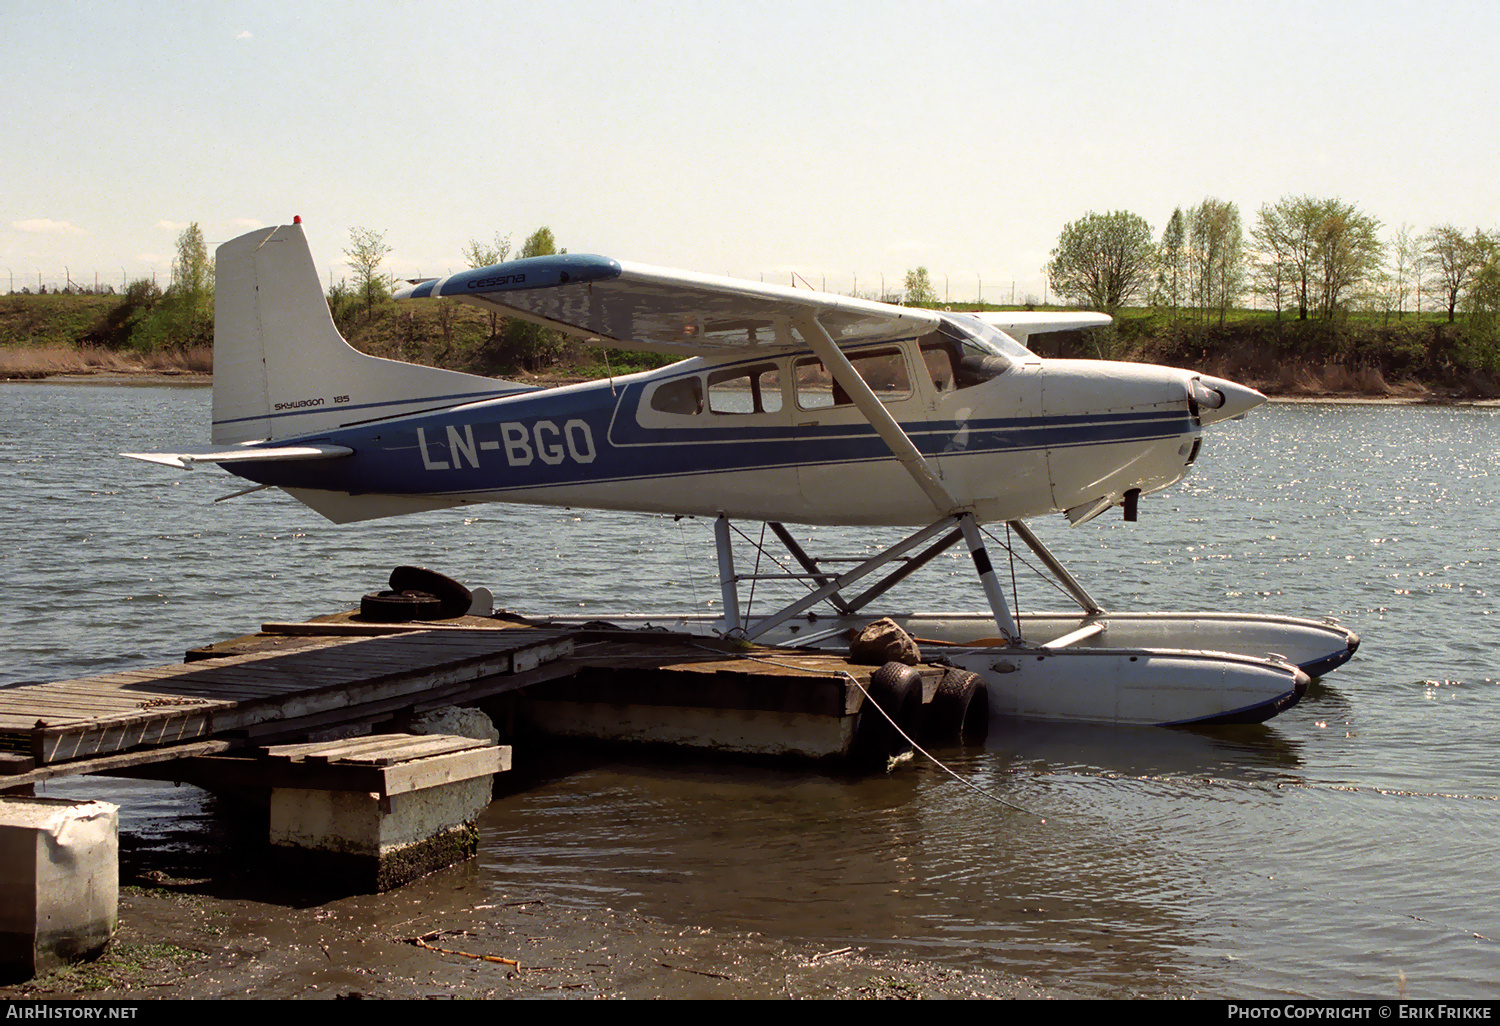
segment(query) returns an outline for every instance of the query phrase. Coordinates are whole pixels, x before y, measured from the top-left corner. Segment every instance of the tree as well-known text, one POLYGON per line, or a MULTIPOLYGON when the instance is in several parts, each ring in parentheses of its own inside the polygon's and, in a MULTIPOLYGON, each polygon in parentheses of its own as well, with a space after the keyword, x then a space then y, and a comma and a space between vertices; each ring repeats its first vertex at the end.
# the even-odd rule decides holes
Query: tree
MULTIPOLYGON (((488 246, 472 239, 462 253, 469 267, 474 269, 496 265, 505 262, 511 250, 510 236, 502 236, 497 232, 494 237, 494 245, 488 246)), ((493 308, 489 311, 490 337, 494 338, 499 332, 500 315, 493 308)))
POLYGON ((1210 312, 1217 311, 1219 326, 1223 326, 1227 309, 1237 302, 1245 287, 1244 243, 1238 208, 1233 202, 1209 198, 1188 213, 1188 241, 1186 261, 1193 304, 1205 319, 1210 312))
MULTIPOLYGON (((500 350, 503 359, 518 362, 530 371, 554 361, 561 354, 566 337, 559 331, 517 318, 508 318, 503 325, 503 341, 500 350)), ((550 228, 543 226, 530 235, 523 244, 517 258, 522 259, 560 254, 555 239, 550 228)))
POLYGON ((503 237, 497 232, 494 237, 493 245, 487 246, 472 239, 463 251, 463 255, 470 268, 480 268, 500 264, 507 259, 511 249, 511 244, 508 236, 503 237))
POLYGON ((361 227, 350 228, 351 246, 345 251, 354 274, 354 288, 365 300, 367 311, 371 310, 377 300, 387 298, 390 293, 390 280, 380 272, 380 265, 391 250, 384 242, 384 234, 361 227))
POLYGON ((1396 232, 1389 248, 1392 258, 1388 271, 1389 296, 1387 306, 1394 309, 1399 320, 1404 317, 1408 298, 1420 294, 1426 255, 1422 239, 1413 234, 1412 226, 1404 223, 1396 232))
POLYGON ((211 345, 213 337, 213 300, 214 270, 200 226, 193 222, 178 237, 172 269, 172 281, 157 312, 158 328, 164 341, 180 346, 211 345))
POLYGON ((1371 216, 1360 213, 1354 206, 1334 200, 1324 201, 1315 234, 1316 252, 1321 273, 1319 294, 1321 315, 1325 319, 1332 319, 1340 309, 1346 297, 1355 293, 1362 286, 1371 281, 1381 266, 1384 247, 1379 238, 1380 222, 1371 216))
POLYGON ((198 297, 211 297, 214 283, 214 268, 209 259, 205 239, 199 226, 195 221, 181 233, 177 242, 177 251, 172 268, 173 281, 171 288, 183 295, 198 297))
POLYGON ((1471 338, 1488 343, 1486 365, 1494 370, 1497 354, 1494 344, 1497 336, 1497 324, 1500 320, 1500 234, 1492 233, 1486 234, 1476 229, 1474 241, 1479 254, 1477 268, 1472 277, 1466 296, 1466 302, 1471 338))
POLYGON ((1261 207, 1252 237, 1261 249, 1257 259, 1256 282, 1262 293, 1274 286, 1279 308, 1281 295, 1296 301, 1300 319, 1306 320, 1314 308, 1322 318, 1332 319, 1346 297, 1371 280, 1380 267, 1383 246, 1378 237, 1380 222, 1342 201, 1287 196, 1276 204, 1261 207))
POLYGON ((1447 310, 1449 324, 1454 322, 1460 294, 1469 288, 1475 275, 1483 267, 1484 236, 1477 228, 1472 239, 1452 224, 1435 227, 1422 237, 1425 252, 1431 259, 1436 278, 1432 291, 1441 299, 1447 310))
POLYGON ((913 305, 930 305, 936 303, 936 295, 927 270, 924 266, 906 271, 905 282, 905 303, 913 305))
POLYGON ((555 255, 559 253, 553 234, 549 227, 543 226, 535 231, 524 243, 518 257, 522 259, 540 256, 555 255))
POLYGON ((1293 247, 1283 211, 1264 204, 1258 213, 1256 225, 1250 233, 1256 248, 1250 257, 1252 286, 1255 292, 1271 300, 1278 320, 1286 306, 1294 300, 1297 294, 1293 286, 1293 247))
POLYGON ((1306 197, 1285 197, 1275 205, 1263 205, 1258 214, 1257 225, 1251 236, 1262 248, 1262 255, 1277 262, 1274 270, 1261 269, 1258 279, 1261 283, 1273 278, 1277 283, 1279 312, 1281 295, 1297 307, 1299 320, 1308 320, 1315 279, 1314 238, 1318 215, 1319 202, 1306 197))
POLYGON ((1131 299, 1144 295, 1153 280, 1155 250, 1149 225, 1138 215, 1123 210, 1106 214, 1088 213, 1081 219, 1065 226, 1044 270, 1054 291, 1060 296, 1111 314, 1131 299))
POLYGON ((1186 237, 1184 214, 1180 207, 1175 208, 1163 232, 1158 259, 1158 290, 1160 301, 1171 308, 1174 325, 1178 309, 1182 302, 1186 237))

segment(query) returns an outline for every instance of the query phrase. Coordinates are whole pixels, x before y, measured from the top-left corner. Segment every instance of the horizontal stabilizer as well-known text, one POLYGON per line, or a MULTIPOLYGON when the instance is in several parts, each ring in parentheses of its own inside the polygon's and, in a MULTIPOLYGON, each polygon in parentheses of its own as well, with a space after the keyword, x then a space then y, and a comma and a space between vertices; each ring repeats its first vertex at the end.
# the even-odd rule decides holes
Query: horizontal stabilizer
POLYGON ((123 456, 182 469, 189 469, 196 463, 226 463, 312 460, 329 459, 352 455, 354 450, 345 446, 325 444, 312 444, 285 447, 241 448, 205 453, 122 453, 123 456))

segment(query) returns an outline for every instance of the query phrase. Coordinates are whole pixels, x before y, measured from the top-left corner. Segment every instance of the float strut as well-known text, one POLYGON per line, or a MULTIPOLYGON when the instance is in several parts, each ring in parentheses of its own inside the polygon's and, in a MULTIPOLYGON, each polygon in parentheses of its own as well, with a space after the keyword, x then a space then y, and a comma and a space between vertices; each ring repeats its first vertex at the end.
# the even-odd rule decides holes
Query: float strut
POLYGON ((1105 610, 1083 587, 1030 529, 1024 522, 1016 520, 1006 522, 1010 528, 1038 557, 1073 599, 1081 606, 1085 613, 1092 615, 1102 614, 1105 610))
POLYGON ((1007 604, 1001 584, 995 574, 981 534, 971 513, 963 513, 956 518, 970 551, 979 577, 993 614, 997 628, 1009 644, 1019 643, 1019 633, 1007 604))
POLYGON ((720 514, 715 521, 715 535, 724 619, 724 634, 739 631, 742 627, 739 608, 737 581, 735 575, 729 522, 726 515, 720 514))

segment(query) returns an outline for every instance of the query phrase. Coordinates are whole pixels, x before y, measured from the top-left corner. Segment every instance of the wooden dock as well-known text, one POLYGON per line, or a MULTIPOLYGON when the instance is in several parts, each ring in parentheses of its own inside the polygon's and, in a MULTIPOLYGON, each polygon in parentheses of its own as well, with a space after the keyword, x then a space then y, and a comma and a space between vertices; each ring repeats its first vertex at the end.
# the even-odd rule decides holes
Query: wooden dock
MULTIPOLYGON (((305 623, 267 624, 255 635, 192 650, 181 664, 0 689, 0 784, 9 789, 63 774, 94 773, 154 774, 149 764, 304 741, 316 732, 343 729, 400 729, 400 718, 445 706, 474 706, 517 693, 530 723, 549 734, 760 755, 835 758, 850 751, 873 667, 854 665, 833 653, 749 647, 662 632, 537 626, 496 618, 470 616, 438 624, 378 625, 342 614, 305 623)), ((923 701, 931 701, 943 668, 922 669, 923 701)))
MULTIPOLYGON (((282 738, 293 739, 317 730, 373 721, 397 712, 467 704, 548 678, 544 668, 570 655, 575 642, 568 632, 539 630, 456 630, 449 628, 360 637, 311 635, 271 636, 261 650, 201 661, 0 689, 0 769, 10 769, 13 785, 66 773, 99 772, 157 760, 207 754, 246 744, 264 744, 282 738)), ((557 667, 558 676, 572 669, 557 667)))
MULTIPOLYGON (((0 829, 26 832, 31 784, 63 775, 104 774, 166 779, 224 791, 247 791, 267 799, 270 854, 299 879, 317 878, 353 892, 380 892, 476 855, 478 817, 491 802, 494 775, 511 769, 513 745, 537 746, 559 737, 776 759, 829 762, 857 770, 885 770, 911 750, 911 735, 944 721, 951 735, 963 730, 979 678, 940 667, 860 666, 830 652, 748 646, 659 631, 527 623, 513 618, 465 616, 441 623, 391 625, 362 622, 354 613, 302 623, 264 625, 258 634, 189 650, 181 664, 0 688, 0 817, 0 829)), ((93 877, 79 871, 59 885, 66 901, 91 892, 93 877)), ((33 901, 37 922, 53 914, 40 890, 33 901)), ((27 866, 11 857, 0 872, 23 876, 27 866)), ((112 847, 100 874, 116 872, 112 847)), ((23 843, 10 854, 38 850, 23 843)))

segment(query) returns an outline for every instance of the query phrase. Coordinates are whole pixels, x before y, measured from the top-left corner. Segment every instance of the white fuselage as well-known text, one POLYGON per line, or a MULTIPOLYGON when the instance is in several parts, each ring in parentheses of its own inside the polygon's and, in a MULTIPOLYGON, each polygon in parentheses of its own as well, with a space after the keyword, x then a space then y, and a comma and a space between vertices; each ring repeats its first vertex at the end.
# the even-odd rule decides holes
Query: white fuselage
MULTIPOLYGON (((923 525, 941 514, 865 418, 806 353, 766 358, 692 359, 656 371, 565 388, 534 391, 304 436, 304 440, 348 446, 354 455, 320 464, 274 463, 228 465, 237 474, 286 489, 338 522, 422 509, 498 501, 810 523, 923 525)), ((1180 479, 1195 456, 1203 421, 1190 399, 1194 374, 1139 364, 1041 359, 1027 352, 987 380, 965 381, 941 365, 944 357, 915 338, 852 352, 853 361, 958 504, 984 522, 1025 518, 1093 503, 1116 504, 1132 489, 1148 494, 1180 479)))

